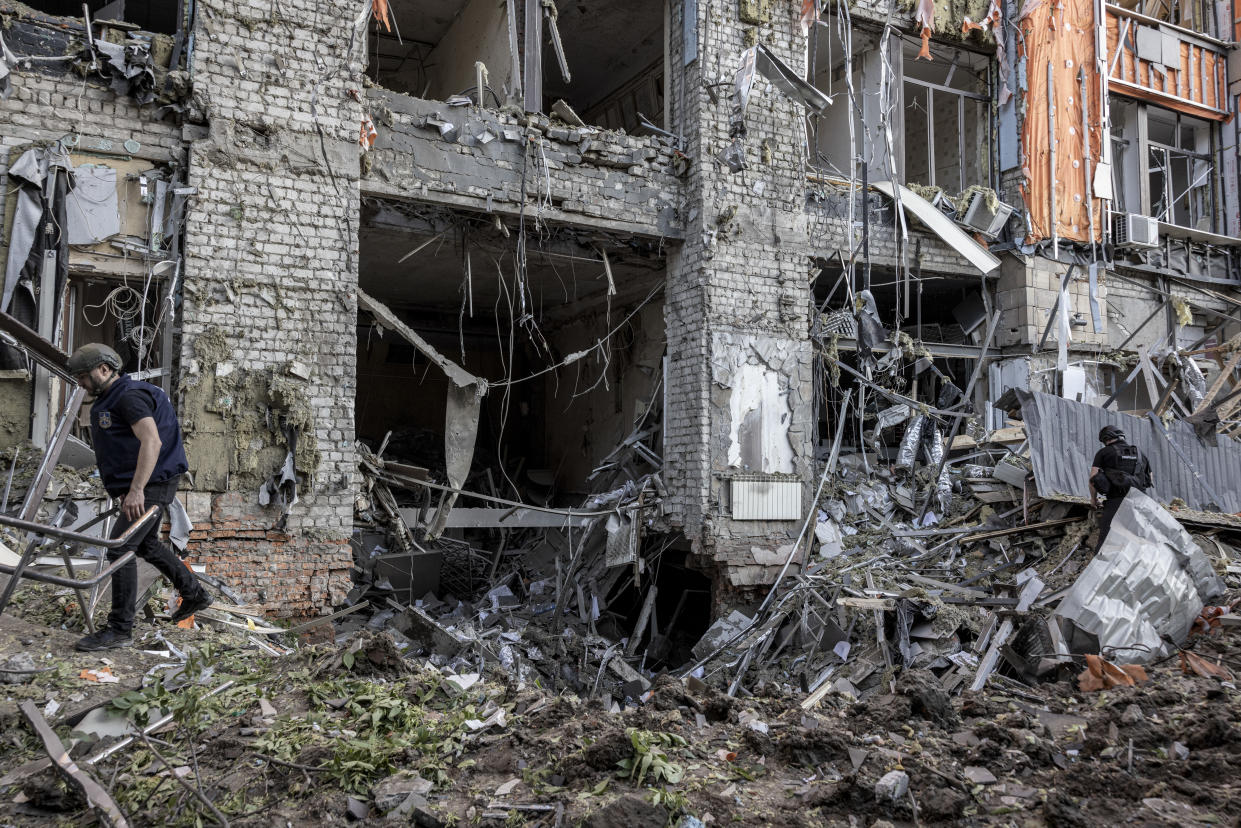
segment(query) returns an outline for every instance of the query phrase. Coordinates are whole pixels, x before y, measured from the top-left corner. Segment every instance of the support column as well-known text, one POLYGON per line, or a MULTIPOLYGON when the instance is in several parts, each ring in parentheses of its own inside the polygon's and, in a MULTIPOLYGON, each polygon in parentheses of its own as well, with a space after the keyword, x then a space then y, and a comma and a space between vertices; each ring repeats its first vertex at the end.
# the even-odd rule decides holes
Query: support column
POLYGON ((197 190, 187 220, 181 344, 182 414, 195 491, 193 557, 248 599, 286 616, 319 613, 342 599, 348 587, 353 503, 359 147, 360 104, 351 90, 360 90, 365 31, 355 27, 357 3, 288 0, 275 11, 236 0, 208 0, 197 4, 192 78, 207 136, 191 144, 189 181, 197 190), (297 503, 288 504, 295 482, 297 503))

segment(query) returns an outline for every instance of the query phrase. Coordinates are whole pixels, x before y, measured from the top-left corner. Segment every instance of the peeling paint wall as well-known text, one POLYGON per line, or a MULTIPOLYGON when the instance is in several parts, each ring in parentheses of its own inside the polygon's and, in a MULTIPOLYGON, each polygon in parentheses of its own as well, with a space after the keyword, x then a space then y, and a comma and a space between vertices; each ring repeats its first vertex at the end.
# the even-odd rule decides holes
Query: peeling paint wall
POLYGON ((791 382, 797 375, 795 347, 792 343, 771 338, 720 332, 715 336, 712 364, 712 381, 725 393, 715 395, 727 399, 719 405, 720 414, 727 412, 728 438, 726 460, 728 468, 767 474, 795 474, 795 449, 789 436, 792 423, 791 382))

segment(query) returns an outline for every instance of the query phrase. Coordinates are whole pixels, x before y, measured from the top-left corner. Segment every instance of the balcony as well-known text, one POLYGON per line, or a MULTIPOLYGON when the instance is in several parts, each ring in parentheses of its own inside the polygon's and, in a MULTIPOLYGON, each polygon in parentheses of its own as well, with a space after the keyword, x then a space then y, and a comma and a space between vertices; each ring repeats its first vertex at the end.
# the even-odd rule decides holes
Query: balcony
POLYGON ((1193 116, 1218 121, 1227 120, 1227 46, 1219 40, 1109 3, 1107 7, 1107 49, 1108 85, 1111 92, 1153 103, 1193 116))

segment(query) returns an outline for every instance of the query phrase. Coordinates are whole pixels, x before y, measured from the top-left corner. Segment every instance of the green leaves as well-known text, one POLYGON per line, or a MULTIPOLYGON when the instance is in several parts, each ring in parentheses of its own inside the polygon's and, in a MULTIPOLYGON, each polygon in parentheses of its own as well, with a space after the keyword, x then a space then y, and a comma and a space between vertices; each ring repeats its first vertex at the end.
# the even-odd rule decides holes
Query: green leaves
POLYGON ((684 747, 688 744, 683 737, 665 732, 655 732, 630 728, 625 731, 634 749, 634 755, 618 762, 623 775, 640 787, 649 776, 651 784, 656 784, 662 781, 671 784, 678 784, 685 775, 685 765, 670 761, 667 749, 684 747))

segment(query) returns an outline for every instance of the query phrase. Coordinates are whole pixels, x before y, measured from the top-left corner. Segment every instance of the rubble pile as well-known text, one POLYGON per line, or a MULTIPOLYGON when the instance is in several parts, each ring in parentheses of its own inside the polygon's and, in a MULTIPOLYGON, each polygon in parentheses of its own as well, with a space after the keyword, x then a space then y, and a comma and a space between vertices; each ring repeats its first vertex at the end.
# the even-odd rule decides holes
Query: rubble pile
MULTIPOLYGON (((957 387, 944 379, 934 407, 904 397, 900 383, 859 376, 844 400, 813 500, 774 586, 756 595, 724 597, 711 625, 683 610, 690 587, 660 572, 675 540, 665 523, 656 413, 651 412, 591 476, 595 492, 568 504, 533 476, 499 484, 484 452, 457 476, 440 476, 455 448, 408 438, 357 449, 363 486, 356 505, 354 589, 337 613, 290 627, 277 626, 207 573, 218 602, 183 625, 168 624, 170 593, 152 578, 141 600, 148 618, 132 650, 68 654, 88 619, 102 620, 97 594, 52 583, 25 585, 0 620, 0 724, 8 724, 0 790, 20 824, 89 812, 108 824, 332 824, 386 819, 432 827, 458 823, 611 826, 982 824, 1216 823, 1241 817, 1232 746, 1237 737, 1241 518, 1207 506, 1215 467, 1195 452, 1234 450, 1226 434, 1212 448, 1163 423, 1169 452, 1203 468, 1201 488, 1129 490, 1101 544, 1072 476, 1051 455, 1050 423, 1105 416, 1038 393, 1013 393, 997 401, 1004 427, 984 432, 957 387), (659 617, 660 589, 683 591, 670 618, 659 617), (842 441, 846 420, 860 428, 856 446, 842 441)), ((45 470, 12 457, 14 502, 42 480, 40 519, 49 527, 76 525, 105 511, 88 468, 45 470)), ((103 550, 47 540, 32 565, 40 574, 100 566, 103 550)), ((1152 446, 1157 481, 1171 473, 1152 446)))

